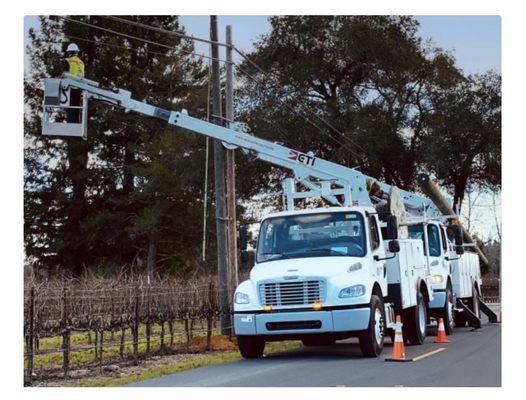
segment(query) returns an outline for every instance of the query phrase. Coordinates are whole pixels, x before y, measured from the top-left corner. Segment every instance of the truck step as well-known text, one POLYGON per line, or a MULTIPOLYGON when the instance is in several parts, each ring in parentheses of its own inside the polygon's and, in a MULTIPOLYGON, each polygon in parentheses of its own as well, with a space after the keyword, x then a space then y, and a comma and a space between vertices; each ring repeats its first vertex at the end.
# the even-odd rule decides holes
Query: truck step
POLYGON ((496 313, 486 304, 483 301, 479 300, 480 308, 481 311, 487 316, 490 323, 497 323, 498 321, 498 317, 496 313))
POLYGON ((463 314, 468 321, 470 325, 471 326, 476 329, 478 329, 482 327, 481 320, 459 299, 457 299, 457 307, 461 309, 463 314))

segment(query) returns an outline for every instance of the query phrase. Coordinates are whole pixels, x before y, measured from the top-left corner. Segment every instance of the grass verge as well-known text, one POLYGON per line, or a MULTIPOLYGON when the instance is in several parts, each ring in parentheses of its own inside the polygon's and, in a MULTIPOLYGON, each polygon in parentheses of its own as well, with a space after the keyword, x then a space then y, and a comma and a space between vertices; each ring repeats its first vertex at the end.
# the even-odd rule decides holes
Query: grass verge
MULTIPOLYGON (((64 381, 58 384, 62 386, 93 387, 111 387, 127 385, 136 382, 155 378, 196 368, 215 365, 243 359, 237 350, 229 350, 225 351, 217 351, 206 353, 197 354, 193 357, 171 363, 159 365, 148 365, 148 362, 144 362, 141 366, 133 368, 129 370, 123 369, 119 376, 101 376, 64 381)), ((279 342, 267 343, 265 354, 279 352, 293 349, 299 346, 301 342, 295 341, 287 341, 285 342, 279 342)))

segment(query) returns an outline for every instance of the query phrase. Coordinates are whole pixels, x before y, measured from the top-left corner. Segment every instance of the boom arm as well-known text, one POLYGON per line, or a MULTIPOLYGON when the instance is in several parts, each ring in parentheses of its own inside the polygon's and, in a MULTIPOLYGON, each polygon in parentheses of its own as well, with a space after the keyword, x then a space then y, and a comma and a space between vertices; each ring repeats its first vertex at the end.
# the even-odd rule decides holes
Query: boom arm
MULTIPOLYGON (((333 205, 341 205, 346 206, 355 205, 372 206, 370 191, 372 183, 376 183, 381 198, 389 192, 390 186, 383 183, 377 183, 376 179, 366 176, 356 169, 350 168, 316 157, 311 152, 305 153, 257 137, 242 131, 238 123, 230 123, 228 127, 223 127, 189 116, 186 111, 169 111, 131 98, 131 92, 120 89, 115 90, 103 88, 98 82, 71 76, 60 79, 45 79, 43 133, 50 135, 62 135, 85 136, 88 99, 100 100, 116 106, 160 119, 169 124, 219 140, 229 149, 240 147, 245 153, 251 153, 259 159, 294 172, 294 179, 287 178, 283 183, 286 204, 288 209, 293 209, 296 198, 322 197, 333 205), (50 116, 53 109, 73 108, 69 105, 67 93, 73 87, 85 91, 82 109, 82 120, 80 124, 68 124, 52 121, 50 116), (66 133, 67 129, 66 125, 70 125, 77 130, 72 133, 66 133), (298 183, 308 190, 297 191, 296 187, 298 183)), ((408 212, 412 210, 436 209, 430 199, 402 190, 401 193, 408 212)))

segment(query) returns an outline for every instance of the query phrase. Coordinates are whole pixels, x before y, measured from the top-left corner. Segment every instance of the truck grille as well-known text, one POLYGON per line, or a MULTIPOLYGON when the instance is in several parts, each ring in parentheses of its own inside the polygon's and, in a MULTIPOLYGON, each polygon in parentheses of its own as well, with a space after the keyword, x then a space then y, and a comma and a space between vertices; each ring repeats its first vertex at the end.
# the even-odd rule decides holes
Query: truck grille
POLYGON ((278 306, 301 305, 310 305, 316 301, 325 301, 325 282, 321 280, 304 280, 306 281, 282 282, 273 282, 263 283, 259 285, 260 299, 263 305, 278 306))

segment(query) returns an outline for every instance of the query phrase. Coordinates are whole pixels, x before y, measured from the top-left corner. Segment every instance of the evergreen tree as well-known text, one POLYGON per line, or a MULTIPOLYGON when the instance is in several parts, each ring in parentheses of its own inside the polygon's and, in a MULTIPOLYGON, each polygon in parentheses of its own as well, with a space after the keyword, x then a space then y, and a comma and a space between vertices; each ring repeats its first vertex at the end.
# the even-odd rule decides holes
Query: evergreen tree
MULTIPOLYGON (((90 103, 87 141, 41 136, 40 121, 42 93, 42 78, 61 75, 65 48, 69 42, 76 42, 81 48, 81 57, 86 65, 86 77, 100 82, 106 86, 123 88, 131 91, 134 98, 169 109, 187 108, 194 115, 203 117, 206 109, 207 67, 192 55, 193 42, 95 16, 74 18, 84 22, 164 44, 169 48, 127 38, 59 18, 40 17, 40 30, 30 30, 30 44, 27 50, 30 62, 25 81, 26 114, 25 123, 25 233, 27 258, 39 269, 66 271, 78 275, 86 268, 101 268, 106 271, 112 267, 143 265, 149 253, 155 257, 157 242, 170 243, 164 256, 171 268, 190 259, 198 250, 180 239, 201 233, 201 218, 195 213, 182 212, 176 205, 193 203, 202 196, 204 168, 204 139, 168 127, 164 122, 102 104, 90 103)), ((174 31, 183 31, 176 16, 137 16, 128 19, 174 31)))

